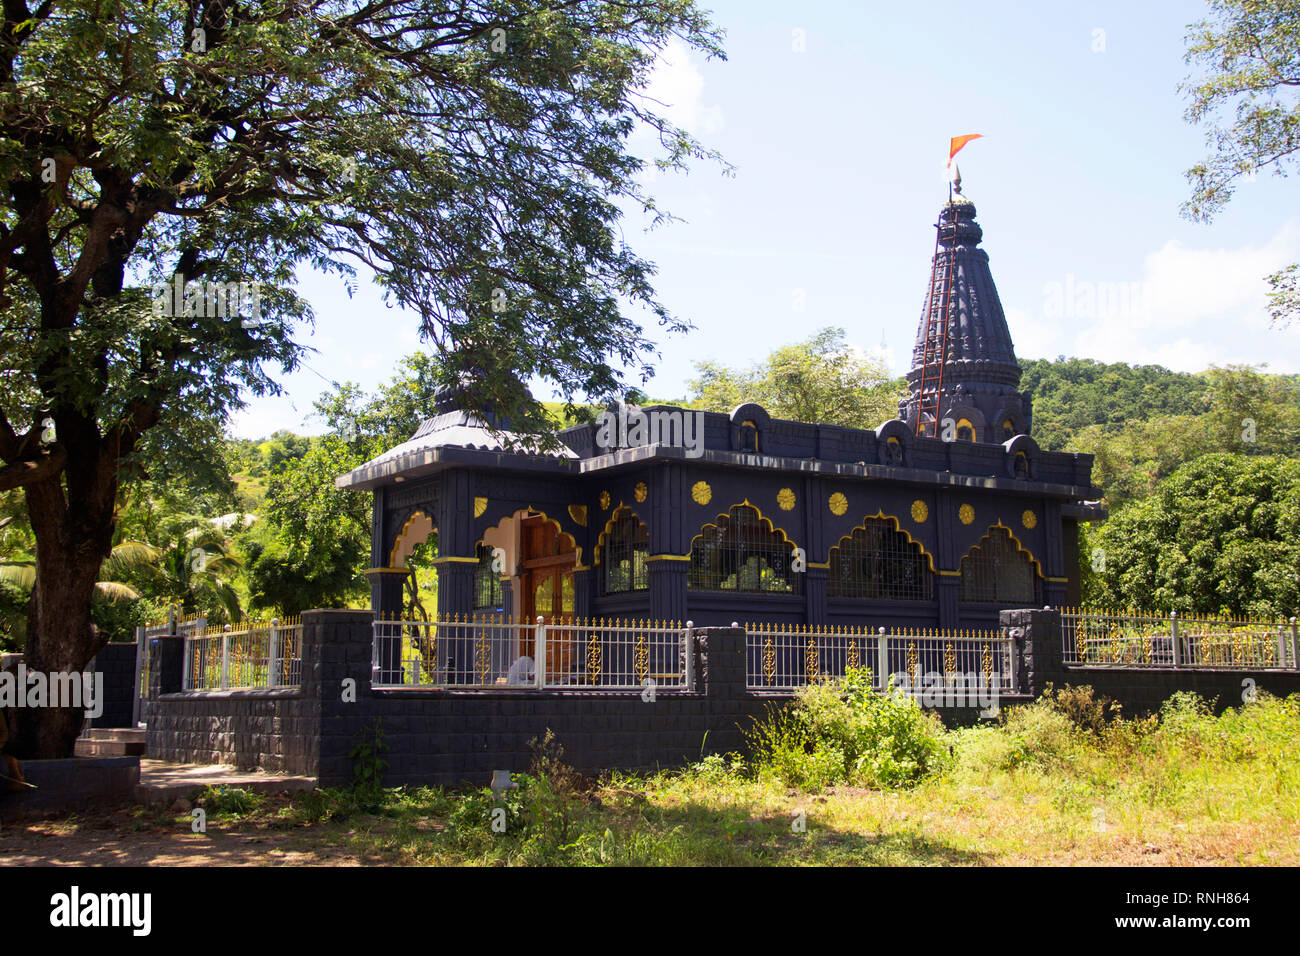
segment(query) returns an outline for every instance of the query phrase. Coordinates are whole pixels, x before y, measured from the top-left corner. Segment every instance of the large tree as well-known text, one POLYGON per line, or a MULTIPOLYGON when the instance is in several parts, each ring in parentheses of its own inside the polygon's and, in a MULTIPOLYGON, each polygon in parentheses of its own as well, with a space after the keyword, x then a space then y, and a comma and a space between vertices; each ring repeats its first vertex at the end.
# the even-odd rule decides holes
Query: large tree
POLYGON ((772 350, 767 359, 746 369, 732 368, 713 361, 696 362, 696 378, 690 382, 692 406, 711 411, 729 411, 744 402, 754 401, 764 406, 773 416, 804 422, 817 422, 869 429, 898 416, 898 401, 907 395, 903 380, 893 378, 883 363, 846 344, 844 329, 829 327, 814 332, 807 340, 772 350))
POLYGON ((1111 606, 1130 606, 1201 613, 1225 612, 1285 617, 1295 614, 1300 603, 1300 461, 1278 457, 1218 453, 1206 455, 1178 469, 1145 500, 1129 505, 1088 536, 1083 558, 1097 573, 1090 576, 1088 600, 1111 606), (1105 560, 1091 563, 1097 548, 1105 560))
MULTIPOLYGON (((1300 0, 1209 0, 1210 15, 1188 28, 1186 60, 1201 69, 1180 87, 1189 97, 1186 119, 1205 127, 1210 156, 1186 172, 1193 192, 1183 211, 1194 220, 1209 221, 1230 199, 1237 185, 1269 169, 1282 177, 1295 166, 1300 155, 1300 0)), ((1277 324, 1286 324, 1300 318, 1300 264, 1293 264, 1268 277, 1272 317, 1277 324)))
MULTIPOLYGON (((648 161, 631 153, 628 138, 639 125, 664 147, 654 161, 664 169, 707 154, 642 96, 657 55, 674 37, 707 55, 721 54, 718 33, 689 0, 476 0, 279 0, 237 3, 232 0, 4 0, 0 53, 0 490, 23 487, 35 540, 37 574, 27 635, 28 666, 50 672, 82 669, 104 641, 91 625, 90 602, 100 564, 111 549, 119 485, 139 472, 142 445, 155 431, 180 435, 193 408, 226 413, 246 394, 274 389, 274 368, 290 369, 299 357, 293 331, 311 312, 293 293, 296 269, 304 264, 352 280, 359 265, 374 273, 389 301, 413 312, 472 406, 494 406, 523 430, 549 421, 521 384, 541 377, 564 395, 607 399, 621 392, 625 373, 645 375, 654 349, 634 309, 671 328, 682 327, 653 296, 653 267, 628 248, 617 229, 623 207, 662 216, 637 181, 648 161), (158 287, 197 282, 203 294, 174 297, 158 287)), ((24 713, 11 752, 48 757, 70 754, 81 714, 68 710, 24 713)))

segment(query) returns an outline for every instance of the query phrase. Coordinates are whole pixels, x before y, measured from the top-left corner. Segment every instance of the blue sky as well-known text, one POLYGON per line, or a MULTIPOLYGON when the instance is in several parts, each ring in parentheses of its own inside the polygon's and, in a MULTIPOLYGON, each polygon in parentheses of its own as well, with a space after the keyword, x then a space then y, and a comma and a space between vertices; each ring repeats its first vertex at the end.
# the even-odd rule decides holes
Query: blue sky
MULTIPOLYGON (((689 334, 657 337, 662 357, 647 391, 660 398, 682 397, 698 359, 745 366, 827 324, 845 328, 852 345, 884 353, 896 374, 905 370, 923 301, 938 209, 946 197, 945 160, 949 136, 984 133, 958 156, 966 194, 976 203, 994 276, 1020 358, 1079 356, 1197 371, 1214 364, 1267 362, 1270 371, 1300 372, 1300 331, 1268 327, 1264 275, 1300 258, 1300 220, 1295 182, 1265 174, 1243 187, 1211 226, 1188 222, 1178 212, 1189 191, 1183 172, 1206 154, 1202 132, 1183 120, 1184 34, 1206 9, 1202 2, 1055 4, 930 2, 923 4, 703 2, 727 33, 725 63, 672 50, 656 74, 653 91, 672 117, 737 167, 732 179, 708 164, 649 183, 660 204, 685 221, 650 231, 632 218, 623 227, 635 250, 659 265, 658 290, 667 307, 696 326, 689 334), (1090 308, 1083 294, 1108 303, 1090 308)), ((354 381, 371 390, 390 375, 398 358, 420 347, 414 317, 386 307, 367 283, 349 300, 340 283, 307 273, 301 288, 318 314, 306 369, 284 379, 287 396, 255 400, 231 422, 238 437, 260 437, 278 428, 319 433, 310 405, 330 380, 354 381)))

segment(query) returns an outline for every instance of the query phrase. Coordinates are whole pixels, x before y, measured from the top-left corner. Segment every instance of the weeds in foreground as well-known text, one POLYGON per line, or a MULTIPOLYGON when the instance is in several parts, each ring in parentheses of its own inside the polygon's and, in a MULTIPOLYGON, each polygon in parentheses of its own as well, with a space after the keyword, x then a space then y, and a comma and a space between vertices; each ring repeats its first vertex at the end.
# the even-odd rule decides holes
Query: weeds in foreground
MULTIPOLYGON (((553 734, 536 741, 528 772, 514 775, 519 787, 498 797, 489 789, 402 788, 381 790, 377 807, 367 810, 351 788, 298 795, 288 806, 250 811, 244 820, 297 831, 314 846, 340 847, 366 861, 467 865, 675 865, 1091 863, 1300 863, 1300 765, 1291 754, 1300 729, 1300 695, 1283 701, 1261 694, 1256 702, 1215 717, 1206 702, 1190 694, 1172 697, 1158 717, 1129 720, 1077 689, 1004 711, 999 722, 951 731, 936 730, 925 716, 907 712, 867 720, 842 709, 857 707, 853 695, 832 687, 811 693, 807 708, 763 722, 771 747, 748 756, 707 754, 687 768, 648 775, 612 772, 593 780, 573 772, 553 734)), ((236 807, 240 797, 223 793, 212 806, 236 807)))

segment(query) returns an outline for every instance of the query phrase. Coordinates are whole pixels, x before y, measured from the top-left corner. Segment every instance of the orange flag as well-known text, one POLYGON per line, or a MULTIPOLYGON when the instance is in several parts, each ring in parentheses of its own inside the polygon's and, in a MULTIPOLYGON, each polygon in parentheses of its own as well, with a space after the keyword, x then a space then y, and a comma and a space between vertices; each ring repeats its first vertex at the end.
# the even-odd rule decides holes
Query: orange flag
POLYGON ((954 156, 969 142, 978 138, 982 138, 983 134, 967 134, 961 136, 953 137, 950 142, 950 154, 948 165, 950 167, 954 156))

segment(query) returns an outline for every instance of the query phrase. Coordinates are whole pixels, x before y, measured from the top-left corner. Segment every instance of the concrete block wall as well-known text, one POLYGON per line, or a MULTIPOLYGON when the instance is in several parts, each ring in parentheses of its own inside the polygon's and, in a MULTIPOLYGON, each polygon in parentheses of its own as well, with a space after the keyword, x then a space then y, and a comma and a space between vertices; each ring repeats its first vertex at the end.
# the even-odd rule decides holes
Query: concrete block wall
POLYGON ((102 675, 104 700, 102 712, 98 718, 87 718, 86 727, 103 728, 132 728, 133 699, 137 647, 136 643, 110 643, 101 649, 92 661, 88 670, 102 675))

